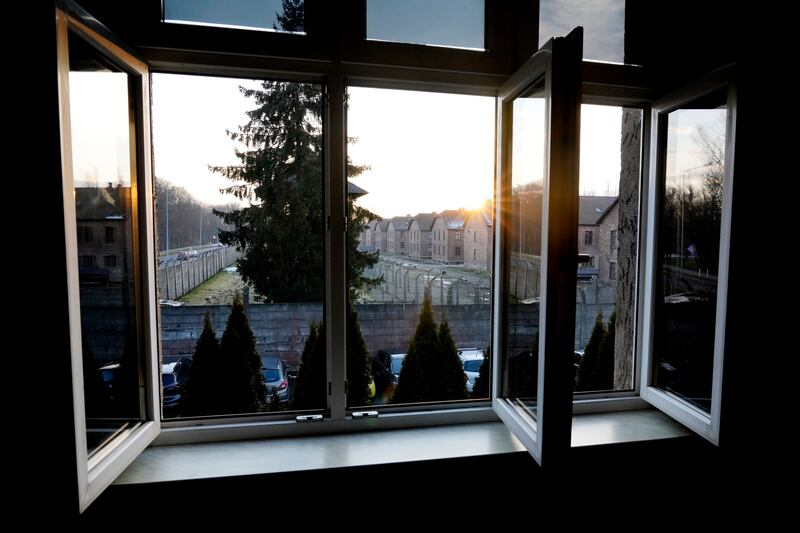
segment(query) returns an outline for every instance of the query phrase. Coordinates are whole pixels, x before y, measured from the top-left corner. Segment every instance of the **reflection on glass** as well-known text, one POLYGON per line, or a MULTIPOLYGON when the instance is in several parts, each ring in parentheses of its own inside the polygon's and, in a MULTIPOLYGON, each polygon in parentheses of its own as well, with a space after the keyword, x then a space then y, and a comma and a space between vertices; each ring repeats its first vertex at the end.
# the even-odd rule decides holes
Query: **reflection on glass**
POLYGON ((304 0, 164 0, 164 21, 169 22, 186 23, 213 26, 270 30, 298 33, 304 33, 304 0))
POLYGON ((575 392, 583 392, 631 389, 633 385, 633 327, 637 250, 641 133, 642 110, 583 104, 581 110, 581 141, 578 237, 578 255, 574 365, 576 375, 575 392))
POLYGON ((134 254, 136 247, 136 211, 132 201, 135 172, 131 149, 134 140, 131 136, 133 118, 130 111, 129 75, 119 70, 81 39, 70 33, 69 42, 70 71, 69 84, 74 190, 76 213, 85 402, 87 422, 87 446, 90 453, 131 422, 141 420, 139 344, 137 338, 136 281, 134 254))
POLYGON ((489 347, 491 326, 492 233, 493 137, 494 103, 493 98, 393 90, 350 88, 348 103, 348 135, 358 140, 347 147, 353 162, 348 166, 349 228, 347 246, 349 294, 352 303, 347 326, 348 407, 488 398, 490 378, 489 347))
POLYGON ((655 382, 658 387, 675 394, 705 411, 710 411, 717 294, 723 182, 726 109, 724 93, 715 95, 698 104, 671 112, 668 117, 667 153, 658 227, 657 270, 654 352, 655 362, 655 382))
POLYGON ((624 36, 625 0, 539 0, 539 47, 551 38, 565 35, 578 26, 584 26, 584 55, 585 59, 622 63, 624 59, 624 36))
POLYGON ((383 0, 367 0, 367 39, 480 50, 484 50, 484 0, 438 0, 434 2, 426 0, 405 0, 401 2, 390 2, 383 0))
POLYGON ((327 400, 326 356, 323 317, 324 254, 321 100, 322 86, 310 84, 167 74, 152 75, 154 153, 156 178, 156 214, 159 256, 156 280, 161 304, 162 404, 164 418, 209 416, 325 408, 327 400))
POLYGON ((541 299, 542 205, 545 166, 546 118, 543 85, 538 85, 513 102, 511 188, 507 218, 505 255, 505 323, 500 396, 511 400, 531 415, 535 416, 537 396, 540 308, 541 299))

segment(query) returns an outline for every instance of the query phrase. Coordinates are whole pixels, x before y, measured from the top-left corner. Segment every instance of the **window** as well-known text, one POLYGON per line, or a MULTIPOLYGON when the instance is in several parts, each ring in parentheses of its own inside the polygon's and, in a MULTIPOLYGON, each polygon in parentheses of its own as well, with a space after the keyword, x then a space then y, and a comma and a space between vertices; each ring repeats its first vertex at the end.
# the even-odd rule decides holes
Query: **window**
POLYGON ((105 241, 107 244, 112 243, 114 243, 114 238, 115 232, 113 227, 107 227, 109 226, 105 227, 105 241))
POLYGON ((164 21, 168 22, 233 28, 254 29, 304 34, 304 0, 291 0, 285 4, 290 9, 283 11, 281 0, 164 0, 164 21))
POLYGON ((473 242, 476 242, 477 236, 477 231, 475 232, 473 232, 473 242))
POLYGON ((648 259, 655 266, 646 281, 645 292, 651 296, 643 310, 643 398, 713 442, 719 440, 723 367, 731 204, 734 171, 730 149, 734 146, 736 94, 733 78, 735 69, 729 68, 715 71, 693 85, 655 104, 653 108, 654 137, 648 188, 648 212, 653 221, 648 228, 650 245, 648 259))
POLYGON ((156 186, 158 239, 161 261, 157 274, 159 299, 174 304, 161 306, 161 351, 166 364, 185 358, 192 360, 191 378, 179 395, 168 395, 164 388, 163 415, 165 419, 326 409, 327 357, 323 303, 324 269, 323 195, 321 98, 324 88, 318 84, 184 75, 153 74, 154 167, 157 175, 156 186), (296 134, 291 163, 263 174, 251 163, 261 157, 280 158, 275 149, 258 142, 247 144, 246 127, 262 128, 276 136, 276 143, 296 134), (247 115, 256 108, 267 109, 288 105, 297 110, 290 123, 267 114, 247 115), (197 107, 214 100, 214 110, 207 109, 198 121, 197 107), (257 199, 273 201, 242 202, 234 192, 257 199), (280 379, 272 379, 271 369, 286 367, 280 379), (216 368, 217 350, 229 364, 216 368), (232 343, 231 338, 246 338, 243 344, 232 343), (238 382, 228 376, 251 376, 238 382), (243 138, 226 133, 233 129, 243 138))
POLYGON ((359 173, 351 173, 348 180, 367 192, 350 202, 351 213, 369 213, 389 219, 403 229, 412 223, 436 235, 436 263, 404 257, 402 261, 380 255, 368 257, 366 268, 359 274, 350 267, 349 290, 352 300, 347 347, 348 407, 359 410, 365 406, 380 406, 380 410, 419 409, 408 404, 452 401, 451 407, 462 407, 467 401, 488 398, 488 364, 480 379, 463 368, 465 351, 480 351, 483 360, 491 337, 490 285, 487 279, 492 271, 464 268, 461 245, 448 252, 446 242, 448 231, 459 240, 469 214, 492 199, 494 99, 487 97, 356 87, 348 88, 347 135, 359 141, 347 146, 352 169, 364 169, 359 173), (376 392, 373 398, 365 397, 358 377, 365 357, 370 357, 376 392), (380 366, 378 354, 391 355, 396 367, 380 366), (436 335, 451 337, 452 345, 437 348, 436 335), (446 362, 444 367, 436 366, 437 357, 446 362), (359 328, 363 344, 354 333, 359 328))
POLYGON ((96 255, 81 255, 79 258, 81 267, 96 267, 96 255))
POLYGON ((418 44, 484 50, 484 0, 440 0, 433 2, 422 0, 406 0, 402 2, 387 2, 383 0, 367 0, 367 38, 372 40, 391 41, 418 44))
POLYGON ((117 256, 115 255, 105 255, 104 258, 104 266, 107 267, 117 267, 117 256))
POLYGON ((89 243, 93 242, 93 232, 91 226, 78 226, 78 238, 79 242, 89 243))
POLYGON ((473 260, 476 260, 476 249, 473 249, 473 260))
POLYGON ((62 168, 69 305, 75 312, 70 313, 70 356, 75 400, 77 491, 81 511, 153 440, 160 430, 155 408, 159 394, 148 384, 155 383, 156 338, 152 329, 154 300, 144 287, 144 273, 151 277, 150 207, 146 199, 150 196, 149 149, 144 102, 149 102, 147 66, 73 17, 57 9, 58 61, 60 74, 61 150, 66 164, 62 168), (111 227, 120 238, 113 242, 94 242, 93 228, 111 227), (113 269, 106 267, 105 257, 111 255, 121 257, 113 269), (104 256, 104 267, 97 266, 97 256, 104 256))
POLYGON ((599 392, 628 391, 634 389, 634 325, 638 256, 638 228, 642 111, 638 109, 581 104, 580 194, 578 198, 579 227, 590 225, 598 229, 584 232, 584 246, 597 245, 587 250, 578 266, 574 355, 576 400, 587 398, 586 394, 599 392), (611 242, 617 241, 618 233, 626 244, 620 252, 599 245, 606 234, 611 242), (622 267, 618 277, 617 260, 622 267))
POLYGON ((617 249, 619 245, 618 242, 618 230, 611 230, 610 232, 609 247, 609 252, 612 252, 617 249))

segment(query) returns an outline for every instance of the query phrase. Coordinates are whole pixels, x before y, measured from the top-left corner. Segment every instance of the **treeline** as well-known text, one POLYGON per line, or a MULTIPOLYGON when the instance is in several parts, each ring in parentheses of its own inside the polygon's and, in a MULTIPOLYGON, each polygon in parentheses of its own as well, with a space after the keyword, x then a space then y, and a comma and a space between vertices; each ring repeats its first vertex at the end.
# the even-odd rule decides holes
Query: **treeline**
POLYGON ((164 179, 156 179, 156 210, 158 234, 158 248, 162 251, 167 249, 167 242, 170 249, 211 244, 215 243, 219 230, 228 228, 213 212, 213 209, 229 211, 234 207, 230 205, 209 205, 198 201, 185 188, 174 185, 164 179), (167 226, 169 230, 169 237, 167 240, 167 226))

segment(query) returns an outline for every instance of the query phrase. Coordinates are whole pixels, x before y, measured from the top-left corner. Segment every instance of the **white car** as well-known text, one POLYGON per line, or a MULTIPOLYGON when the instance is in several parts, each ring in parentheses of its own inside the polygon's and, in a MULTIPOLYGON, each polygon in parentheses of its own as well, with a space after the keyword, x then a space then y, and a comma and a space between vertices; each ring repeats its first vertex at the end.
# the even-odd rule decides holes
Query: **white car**
POLYGON ((485 357, 484 352, 485 351, 474 348, 464 348, 457 351, 462 362, 467 380, 466 385, 468 393, 472 393, 476 379, 479 375, 481 366, 485 357))

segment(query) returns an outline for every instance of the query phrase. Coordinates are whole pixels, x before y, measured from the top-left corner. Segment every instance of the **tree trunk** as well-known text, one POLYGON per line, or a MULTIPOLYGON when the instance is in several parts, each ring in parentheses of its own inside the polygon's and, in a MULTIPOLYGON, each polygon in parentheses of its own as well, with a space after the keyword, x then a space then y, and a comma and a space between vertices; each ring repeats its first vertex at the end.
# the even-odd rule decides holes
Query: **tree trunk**
POLYGON ((639 196, 642 111, 637 109, 624 109, 622 116, 621 145, 621 168, 619 190, 618 250, 616 324, 614 368, 614 389, 629 389, 633 387, 633 332, 636 304, 635 300, 636 288, 639 196))

